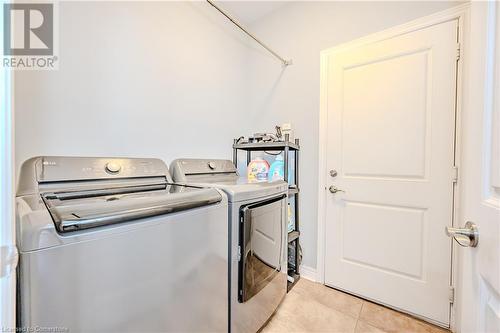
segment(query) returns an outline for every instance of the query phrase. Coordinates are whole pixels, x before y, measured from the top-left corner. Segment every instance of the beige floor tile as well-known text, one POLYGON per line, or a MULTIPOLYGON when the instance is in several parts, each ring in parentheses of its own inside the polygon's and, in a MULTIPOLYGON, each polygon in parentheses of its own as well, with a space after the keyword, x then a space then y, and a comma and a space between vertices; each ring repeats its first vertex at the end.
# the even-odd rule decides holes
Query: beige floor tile
POLYGON ((301 279, 287 296, 275 314, 261 332, 266 333, 304 333, 308 332, 357 333, 450 333, 448 331, 401 313, 347 294, 304 279, 301 279))
POLYGON ((292 291, 287 296, 267 325, 263 328, 261 332, 266 333, 294 332, 306 332, 307 328, 303 326, 300 317, 302 314, 297 315, 293 313, 296 306, 295 302, 299 301, 301 300, 297 298, 297 294, 292 291))
POLYGON ((359 319, 356 325, 355 332, 356 333, 385 333, 385 331, 379 329, 360 320, 359 319))
POLYGON ((341 312, 330 308, 312 299, 307 297, 296 291, 291 291, 286 298, 272 319, 262 332, 267 333, 294 332, 333 332, 346 333, 353 332, 356 324, 356 319, 341 312))
POLYGON ((371 325, 388 332, 395 332, 399 333, 403 332, 408 333, 443 333, 448 331, 398 312, 370 302, 364 302, 363 305, 360 316, 360 320, 371 325))
POLYGON ((294 288, 293 290, 326 306, 344 313, 358 319, 362 306, 363 300, 353 296, 325 286, 321 284, 312 282, 305 279, 301 279, 294 288))
POLYGON ((261 330, 261 333, 276 333, 299 332, 307 332, 307 328, 301 326, 299 327, 284 319, 285 318, 277 317, 273 317, 269 323, 261 330))

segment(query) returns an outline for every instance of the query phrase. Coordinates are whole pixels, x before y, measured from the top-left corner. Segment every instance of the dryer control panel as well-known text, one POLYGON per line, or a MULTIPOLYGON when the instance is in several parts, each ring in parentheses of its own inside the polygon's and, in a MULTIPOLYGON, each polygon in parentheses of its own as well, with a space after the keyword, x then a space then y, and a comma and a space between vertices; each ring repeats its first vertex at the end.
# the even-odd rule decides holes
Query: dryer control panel
POLYGON ((172 162, 170 169, 172 176, 177 182, 198 181, 203 179, 206 180, 208 176, 211 181, 222 181, 233 180, 238 178, 237 170, 231 160, 211 159, 177 159, 172 162))
POLYGON ((201 174, 222 173, 236 173, 236 168, 233 163, 229 160, 213 159, 179 159, 172 162, 180 168, 185 175, 201 174))

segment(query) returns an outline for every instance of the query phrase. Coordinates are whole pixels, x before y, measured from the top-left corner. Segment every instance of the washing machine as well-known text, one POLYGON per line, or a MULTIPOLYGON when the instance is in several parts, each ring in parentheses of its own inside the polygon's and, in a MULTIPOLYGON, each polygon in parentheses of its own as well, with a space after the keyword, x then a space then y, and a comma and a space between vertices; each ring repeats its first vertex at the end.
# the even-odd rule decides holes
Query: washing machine
POLYGON ((231 332, 244 333, 255 333, 268 321, 286 295, 287 289, 287 262, 286 258, 287 240, 286 216, 288 184, 283 181, 248 183, 246 179, 239 176, 233 163, 228 160, 179 159, 172 162, 170 169, 174 182, 200 186, 209 186, 220 189, 227 194, 229 203, 229 215, 228 228, 231 241, 229 249, 229 287, 229 325, 231 332))
POLYGON ((18 325, 19 329, 79 332, 228 332, 228 263, 227 196, 220 190, 173 184, 166 165, 159 159, 56 157, 35 157, 24 163, 21 170, 16 205, 17 246, 20 253, 18 272, 18 325))

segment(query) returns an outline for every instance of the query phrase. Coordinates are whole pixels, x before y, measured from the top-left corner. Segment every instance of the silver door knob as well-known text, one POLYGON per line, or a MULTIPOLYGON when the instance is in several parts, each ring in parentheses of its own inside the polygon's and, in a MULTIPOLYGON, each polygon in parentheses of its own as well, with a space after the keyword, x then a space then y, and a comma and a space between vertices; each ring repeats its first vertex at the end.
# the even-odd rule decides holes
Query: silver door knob
POLYGON ((329 187, 329 191, 334 194, 338 192, 344 192, 345 194, 345 191, 337 188, 338 187, 336 187, 332 185, 332 186, 329 187))
POLYGON ((456 240, 459 245, 466 247, 476 247, 478 243, 479 235, 478 228, 473 222, 467 221, 464 228, 460 228, 446 227, 445 231, 448 236, 452 237, 456 240))

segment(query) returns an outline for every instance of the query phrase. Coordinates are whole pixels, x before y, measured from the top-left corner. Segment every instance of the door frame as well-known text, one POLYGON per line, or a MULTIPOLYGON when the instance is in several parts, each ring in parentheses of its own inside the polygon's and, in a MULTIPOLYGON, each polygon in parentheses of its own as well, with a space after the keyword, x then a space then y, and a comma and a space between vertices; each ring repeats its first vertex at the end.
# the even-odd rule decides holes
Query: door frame
MULTIPOLYGON (((15 236, 15 154, 14 133, 15 129, 14 122, 14 71, 10 69, 0 68, 0 183, 2 187, 0 190, 0 322, 7 328, 14 328, 16 323, 16 296, 15 292, 16 288, 16 270, 18 259, 15 236)), ((3 14, 0 18, 0 27, 3 27, 3 14)), ((0 0, 0 5, 3 5, 4 0, 0 0)))
MULTIPOLYGON (((327 101, 328 57, 333 54, 376 42, 381 41, 452 20, 458 20, 458 35, 460 48, 459 52, 460 60, 457 64, 457 86, 455 122, 455 139, 454 154, 455 166, 460 167, 461 120, 462 104, 462 79, 465 66, 464 56, 464 43, 467 39, 470 2, 423 17, 346 43, 320 51, 320 103, 319 126, 318 201, 317 263, 317 282, 325 284, 325 252, 326 242, 325 235, 326 225, 327 155, 327 138, 328 126, 327 122, 328 116, 327 101)), ((450 286, 457 286, 456 281, 458 274, 458 260, 455 242, 451 242, 452 249, 450 286)), ((460 189, 458 180, 454 185, 453 209, 451 225, 455 226, 457 222, 460 189)), ((450 314, 450 327, 454 332, 455 324, 455 309, 458 305, 452 303, 450 314)))

